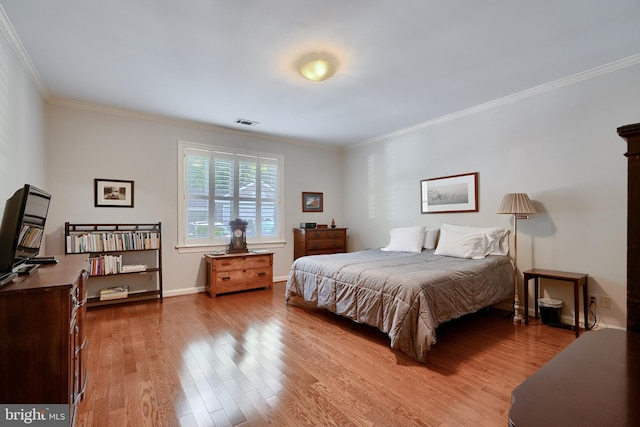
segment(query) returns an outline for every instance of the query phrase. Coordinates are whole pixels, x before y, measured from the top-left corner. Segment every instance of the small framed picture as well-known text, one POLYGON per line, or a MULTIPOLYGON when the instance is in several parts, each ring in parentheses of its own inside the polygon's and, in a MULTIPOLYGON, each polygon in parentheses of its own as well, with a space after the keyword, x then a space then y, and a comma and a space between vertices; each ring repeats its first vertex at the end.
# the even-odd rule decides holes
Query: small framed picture
POLYGON ((95 187, 95 207, 126 207, 133 208, 134 204, 134 181, 106 179, 94 179, 95 187))
POLYGON ((302 212, 323 212, 323 193, 315 192, 302 192, 302 212))

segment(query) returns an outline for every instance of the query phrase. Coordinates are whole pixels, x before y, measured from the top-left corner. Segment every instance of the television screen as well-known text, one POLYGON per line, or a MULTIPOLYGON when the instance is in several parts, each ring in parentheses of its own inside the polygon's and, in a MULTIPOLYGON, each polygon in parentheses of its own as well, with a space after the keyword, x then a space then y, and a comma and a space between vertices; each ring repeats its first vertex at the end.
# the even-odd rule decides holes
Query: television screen
POLYGON ((48 193, 31 185, 27 184, 22 188, 16 191, 13 196, 8 199, 6 203, 0 227, 0 274, 12 273, 13 269, 39 254, 44 234, 44 230, 51 197, 48 193))

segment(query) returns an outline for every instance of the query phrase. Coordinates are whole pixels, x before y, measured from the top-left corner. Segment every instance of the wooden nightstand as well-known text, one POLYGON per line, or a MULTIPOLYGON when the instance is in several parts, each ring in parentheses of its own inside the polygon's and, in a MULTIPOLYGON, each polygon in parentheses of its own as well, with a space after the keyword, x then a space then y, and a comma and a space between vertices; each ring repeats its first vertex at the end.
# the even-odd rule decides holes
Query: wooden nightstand
POLYGON ((534 280, 535 319, 539 317, 538 303, 539 283, 539 279, 543 278, 569 282, 573 283, 574 297, 574 305, 575 321, 574 326, 575 336, 579 337, 580 330, 579 323, 579 288, 583 287, 584 323, 586 329, 588 322, 588 274, 539 269, 532 269, 523 272, 524 278, 524 296, 525 294, 524 311, 525 325, 528 325, 528 286, 530 278, 534 280))
POLYGON ((207 277, 205 285, 205 289, 209 296, 214 297, 219 294, 244 290, 263 288, 271 288, 273 281, 273 253, 268 252, 264 253, 250 253, 230 254, 205 254, 205 258, 207 263, 207 277))

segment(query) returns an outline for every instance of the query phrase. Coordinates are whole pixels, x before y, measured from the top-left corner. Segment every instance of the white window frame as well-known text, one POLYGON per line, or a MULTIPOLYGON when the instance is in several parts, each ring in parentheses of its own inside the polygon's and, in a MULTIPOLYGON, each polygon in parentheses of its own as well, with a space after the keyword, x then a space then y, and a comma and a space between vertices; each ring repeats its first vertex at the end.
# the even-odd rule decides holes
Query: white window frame
POLYGON ((284 156, 275 154, 263 153, 233 149, 228 147, 215 146, 185 141, 178 141, 178 242, 177 249, 181 252, 199 252, 213 250, 224 250, 230 244, 228 240, 220 238, 206 239, 189 239, 187 231, 187 200, 186 187, 187 179, 186 154, 188 150, 198 150, 205 151, 211 154, 216 153, 223 153, 231 155, 259 157, 276 160, 278 164, 278 197, 276 203, 277 217, 276 215, 277 235, 269 237, 257 237, 247 236, 247 243, 250 248, 264 248, 281 247, 285 245, 284 230, 284 156))

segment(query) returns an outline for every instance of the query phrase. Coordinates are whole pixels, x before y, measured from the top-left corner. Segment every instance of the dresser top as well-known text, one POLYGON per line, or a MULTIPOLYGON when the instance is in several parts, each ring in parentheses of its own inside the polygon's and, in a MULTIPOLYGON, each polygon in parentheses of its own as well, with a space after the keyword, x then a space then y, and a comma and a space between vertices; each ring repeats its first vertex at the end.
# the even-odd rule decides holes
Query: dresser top
POLYGON ((41 265, 32 275, 21 275, 16 278, 10 283, 0 289, 0 293, 20 292, 29 291, 37 291, 60 286, 66 286, 71 287, 83 270, 87 270, 88 259, 86 254, 75 254, 71 255, 56 255, 55 257, 59 262, 55 264, 41 265))
POLYGON ((325 227, 308 228, 304 228, 294 227, 293 230, 310 231, 332 230, 346 230, 349 228, 343 227, 336 227, 332 228, 328 227, 324 228, 325 227))
POLYGON ((267 255, 273 255, 273 252, 267 251, 248 251, 250 252, 238 253, 233 253, 219 252, 221 253, 216 252, 205 254, 205 258, 217 258, 240 257, 252 256, 267 255))

